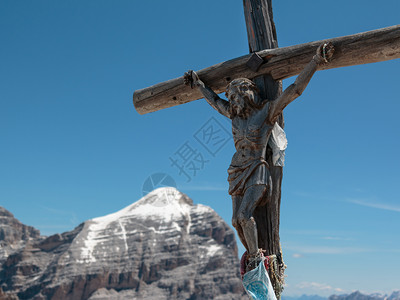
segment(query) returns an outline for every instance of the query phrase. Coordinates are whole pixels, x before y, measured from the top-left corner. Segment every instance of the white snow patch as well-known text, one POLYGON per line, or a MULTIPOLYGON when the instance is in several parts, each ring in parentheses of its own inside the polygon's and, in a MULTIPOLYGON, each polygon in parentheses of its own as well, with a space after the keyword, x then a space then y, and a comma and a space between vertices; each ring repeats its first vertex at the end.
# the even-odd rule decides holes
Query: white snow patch
MULTIPOLYGON (((124 242, 125 247, 125 251, 128 252, 128 247, 126 235, 126 231, 121 221, 122 220, 118 220, 120 227, 121 227, 122 235, 124 242)), ((118 247, 118 249, 117 252, 119 249, 118 247)))
POLYGON ((193 207, 192 206, 192 211, 197 214, 209 213, 213 211, 209 206, 201 205, 203 204, 199 204, 197 205, 193 207))
POLYGON ((211 245, 207 247, 207 255, 211 257, 216 255, 218 252, 223 250, 221 246, 219 245, 211 245))
POLYGON ((191 217, 190 213, 187 214, 188 220, 188 224, 186 229, 186 233, 189 235, 190 234, 190 230, 192 223, 191 217))
POLYGON ((222 254, 224 249, 219 245, 214 244, 205 246, 202 245, 198 247, 201 249, 200 254, 200 259, 204 259, 207 255, 207 257, 211 257, 215 256, 219 254, 222 254))

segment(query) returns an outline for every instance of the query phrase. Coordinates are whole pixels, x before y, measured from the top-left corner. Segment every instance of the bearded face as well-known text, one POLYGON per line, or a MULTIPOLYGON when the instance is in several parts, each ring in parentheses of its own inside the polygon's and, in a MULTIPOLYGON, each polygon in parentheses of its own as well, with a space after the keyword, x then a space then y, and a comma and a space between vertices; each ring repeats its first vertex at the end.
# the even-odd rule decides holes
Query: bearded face
POLYGON ((233 93, 229 97, 231 109, 233 110, 235 114, 240 115, 248 106, 249 97, 245 94, 238 91, 237 91, 233 93))
POLYGON ((229 84, 226 91, 226 95, 230 103, 230 107, 231 115, 237 115, 245 117, 257 106, 255 101, 258 94, 254 83, 247 79, 236 79, 229 84))

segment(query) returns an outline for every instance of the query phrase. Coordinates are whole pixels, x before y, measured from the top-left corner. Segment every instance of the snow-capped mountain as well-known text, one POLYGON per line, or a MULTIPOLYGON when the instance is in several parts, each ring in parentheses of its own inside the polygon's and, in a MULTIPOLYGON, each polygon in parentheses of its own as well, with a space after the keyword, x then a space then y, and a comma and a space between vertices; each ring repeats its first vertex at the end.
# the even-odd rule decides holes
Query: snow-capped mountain
POLYGON ((194 205, 191 199, 174 188, 159 188, 131 205, 115 213, 86 221, 72 231, 51 236, 45 239, 38 238, 28 241, 13 253, 3 257, 3 262, 0 268, 0 298, 19 299, 185 299, 248 299, 244 296, 238 269, 237 249, 233 231, 229 227, 211 208, 201 205, 194 205))

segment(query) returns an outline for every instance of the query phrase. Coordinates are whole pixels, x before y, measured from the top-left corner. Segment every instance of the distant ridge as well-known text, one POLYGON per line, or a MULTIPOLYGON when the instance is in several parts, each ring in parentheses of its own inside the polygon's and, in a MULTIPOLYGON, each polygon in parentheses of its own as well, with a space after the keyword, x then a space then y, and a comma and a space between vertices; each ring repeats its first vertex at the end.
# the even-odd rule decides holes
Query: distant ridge
POLYGON ((332 295, 328 297, 324 297, 317 295, 304 295, 297 297, 291 296, 287 296, 283 295, 281 300, 400 300, 400 289, 399 291, 395 291, 390 294, 390 295, 374 293, 375 294, 364 294, 359 291, 355 291, 355 292, 349 294, 337 295, 332 295))
POLYGON ((282 298, 282 300, 328 300, 328 297, 324 297, 317 295, 303 295, 298 297, 288 296, 283 295, 282 298))
POLYGON ((400 289, 399 291, 395 291, 390 294, 391 295, 382 294, 378 294, 378 293, 366 295, 358 291, 356 291, 350 294, 344 295, 333 295, 329 297, 329 300, 400 300, 400 289))

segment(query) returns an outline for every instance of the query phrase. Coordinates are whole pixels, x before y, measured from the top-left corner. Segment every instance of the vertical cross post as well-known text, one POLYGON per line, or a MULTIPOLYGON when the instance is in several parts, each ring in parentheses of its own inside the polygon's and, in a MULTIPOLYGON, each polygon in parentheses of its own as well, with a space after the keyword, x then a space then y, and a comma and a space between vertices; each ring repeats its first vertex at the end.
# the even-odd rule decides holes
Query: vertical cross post
MULTIPOLYGON (((272 196, 265 206, 257 207, 253 215, 257 224, 258 240, 259 247, 267 251, 266 255, 280 255, 281 251, 279 234, 280 214, 282 167, 273 166, 271 159, 267 157, 272 178, 272 196)), ((248 40, 250 53, 266 49, 270 49, 278 47, 275 25, 273 20, 272 5, 272 0, 243 0, 244 9, 248 40)), ((282 84, 280 80, 276 81, 269 75, 265 75, 254 78, 253 80, 259 89, 262 99, 275 100, 282 92, 282 84)), ((271 282, 275 289, 278 299, 280 298, 278 279, 270 271, 270 276, 271 282)), ((278 120, 279 126, 284 127, 283 115, 281 115, 278 120)), ((278 272, 283 274, 283 270, 278 266, 278 272)))

